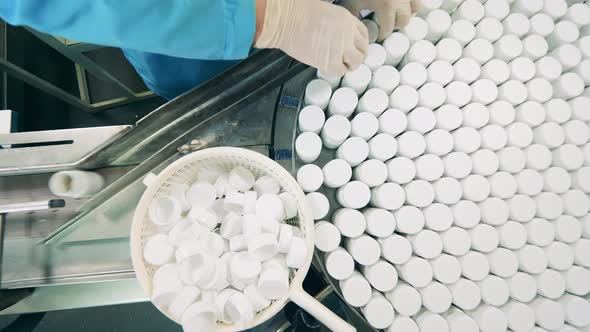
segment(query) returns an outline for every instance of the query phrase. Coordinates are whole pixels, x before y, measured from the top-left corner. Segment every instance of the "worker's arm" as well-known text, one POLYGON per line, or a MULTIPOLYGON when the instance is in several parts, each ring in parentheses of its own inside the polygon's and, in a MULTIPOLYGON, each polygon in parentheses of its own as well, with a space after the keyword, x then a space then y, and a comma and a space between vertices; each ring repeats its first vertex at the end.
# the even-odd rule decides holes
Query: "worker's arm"
POLYGON ((247 56, 253 43, 256 27, 256 0, 0 0, 0 17, 12 25, 28 26, 43 32, 75 40, 109 46, 119 47, 186 58, 203 59, 241 59, 247 56))

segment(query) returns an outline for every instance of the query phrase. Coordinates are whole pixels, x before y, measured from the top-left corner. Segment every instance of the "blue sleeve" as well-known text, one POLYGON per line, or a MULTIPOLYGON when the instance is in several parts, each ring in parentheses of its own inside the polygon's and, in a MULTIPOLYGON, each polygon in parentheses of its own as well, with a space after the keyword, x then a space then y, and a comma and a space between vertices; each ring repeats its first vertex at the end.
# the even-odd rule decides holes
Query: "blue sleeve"
POLYGON ((255 31, 255 0, 0 0, 0 17, 12 25, 29 26, 39 31, 74 40, 108 46, 118 47, 185 58, 210 60, 223 59, 241 59, 247 57, 251 47, 255 31))

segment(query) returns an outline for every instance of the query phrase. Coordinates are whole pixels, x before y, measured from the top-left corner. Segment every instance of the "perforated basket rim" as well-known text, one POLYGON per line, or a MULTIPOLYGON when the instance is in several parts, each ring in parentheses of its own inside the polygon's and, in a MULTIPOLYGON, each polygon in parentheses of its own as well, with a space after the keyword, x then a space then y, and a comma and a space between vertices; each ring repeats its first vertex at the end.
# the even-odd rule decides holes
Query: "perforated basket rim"
MULTIPOLYGON (((147 213, 148 207, 162 185, 169 178, 178 171, 193 163, 205 160, 211 161, 225 157, 238 157, 247 160, 252 168, 257 169, 262 165, 276 173, 271 175, 279 181, 284 189, 289 188, 288 192, 294 195, 297 202, 299 223, 302 227, 302 237, 306 243, 307 253, 305 264, 295 272, 290 282, 289 294, 283 298, 275 301, 267 308, 256 314, 253 320, 240 324, 217 324, 217 331, 237 331, 254 327, 269 319, 281 310, 289 300, 290 295, 294 289, 301 289, 303 281, 310 267, 312 261, 314 248, 314 221, 311 209, 307 203, 305 195, 297 182, 288 171, 273 160, 257 152, 242 148, 228 147, 216 147, 201 150, 191 153, 175 161, 158 174, 153 182, 148 185, 139 202, 135 211, 131 227, 130 238, 130 246, 132 263, 137 279, 145 293, 151 300, 152 290, 152 282, 147 265, 143 257, 142 234, 144 224, 148 222, 147 213)), ((170 319, 180 324, 180 321, 176 319, 163 308, 155 306, 170 319)))

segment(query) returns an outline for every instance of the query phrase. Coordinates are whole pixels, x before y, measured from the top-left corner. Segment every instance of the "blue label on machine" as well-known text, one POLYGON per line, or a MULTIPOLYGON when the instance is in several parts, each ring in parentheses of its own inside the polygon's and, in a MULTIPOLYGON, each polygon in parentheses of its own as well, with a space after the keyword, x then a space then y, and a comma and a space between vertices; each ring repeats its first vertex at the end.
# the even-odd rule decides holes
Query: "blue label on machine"
POLYGON ((291 108, 298 109, 300 101, 299 98, 291 97, 292 96, 283 95, 281 99, 279 104, 282 106, 291 108))
POLYGON ((287 160, 292 159, 292 151, 289 149, 279 149, 274 151, 274 159, 277 160, 287 160))

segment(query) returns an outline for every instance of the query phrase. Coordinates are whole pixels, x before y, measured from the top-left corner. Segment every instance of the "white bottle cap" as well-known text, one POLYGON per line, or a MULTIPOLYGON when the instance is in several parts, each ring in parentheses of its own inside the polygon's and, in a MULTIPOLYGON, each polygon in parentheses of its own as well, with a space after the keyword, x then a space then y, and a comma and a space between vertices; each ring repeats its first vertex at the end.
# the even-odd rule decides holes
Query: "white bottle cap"
POLYGON ((381 255, 380 247, 377 241, 368 235, 365 234, 355 238, 351 238, 347 239, 345 243, 345 247, 352 256, 356 262, 362 265, 371 265, 377 262, 377 261, 381 255))
POLYGON ((382 257, 392 263, 397 265, 406 263, 410 259, 412 252, 411 244, 409 242, 405 237, 395 234, 394 234, 386 238, 377 239, 381 247, 381 251, 382 257))
MULTIPOLYGON (((401 61, 409 49, 410 45, 410 42, 407 35, 399 32, 394 32, 383 42, 383 46, 386 52, 386 57, 385 64, 392 66, 397 66, 401 61)), ((409 24, 412 23, 411 29, 418 30, 422 30, 423 28, 427 28, 426 22, 416 17, 412 17, 409 24)), ((424 32, 424 36, 427 34, 424 32)))
POLYGON ((355 70, 347 72, 342 79, 341 86, 344 87, 348 87, 354 90, 358 96, 359 95, 363 94, 367 88, 371 80, 372 74, 371 69, 367 65, 362 64, 355 70))
MULTIPOLYGON (((481 138, 479 133, 476 129, 469 127, 463 127, 454 131, 452 134, 454 142, 454 150, 458 152, 469 153, 476 152, 474 151, 478 150, 481 144, 481 138)), ((471 121, 472 114, 464 109, 464 121, 466 125, 471 121)))
POLYGON ((440 129, 435 129, 424 136, 426 143, 426 152, 435 155, 439 156, 443 156, 451 152, 453 148, 453 137, 448 131, 440 129))
MULTIPOLYGON (((426 38, 427 39, 432 42, 436 42, 447 32, 451 25, 451 19, 450 15, 446 11, 439 9, 434 9, 427 14, 425 20, 428 25, 428 32, 426 38)), ((442 0, 438 1, 442 3, 442 0)))
POLYGON ((574 258, 574 253, 571 247, 564 243, 556 241, 547 246, 543 248, 547 257, 548 261, 548 266, 552 269, 560 271, 564 271, 569 269, 573 266, 575 257, 574 258))
POLYGON ((502 22, 504 29, 504 33, 507 34, 514 35, 520 38, 528 33, 531 28, 531 25, 529 21, 528 17, 527 17, 520 13, 512 13, 507 16, 502 22))
POLYGON ((405 184, 411 181, 415 178, 416 172, 415 166, 413 161, 408 158, 404 157, 396 157, 387 162, 388 174, 388 180, 395 183, 401 184, 405 184))
POLYGON ((496 228, 499 232, 500 246, 505 248, 512 249, 519 249, 523 247, 526 243, 527 239, 527 232, 525 227, 521 223, 513 221, 509 221, 504 224, 496 228))
POLYGON ((583 296, 587 295, 590 291, 590 271, 582 267, 577 266, 573 266, 565 272, 566 284, 566 290, 570 293, 576 295, 583 296))
POLYGON ((425 150, 426 145, 423 134, 422 136, 419 132, 413 131, 407 131, 396 138, 398 143, 398 155, 412 159, 417 157, 423 154, 425 150))
POLYGON ((587 5, 580 3, 575 3, 570 6, 564 18, 571 21, 577 25, 581 28, 589 24, 590 24, 590 9, 587 5))
POLYGON ((515 106, 521 104, 526 101, 528 95, 528 91, 526 87, 522 82, 514 80, 510 80, 499 86, 499 98, 508 102, 515 106))
POLYGON ((360 181, 352 181, 337 190, 336 195, 337 201, 344 207, 355 209, 359 209, 365 206, 369 203, 371 194, 369 187, 364 183, 360 181))
POLYGON ((386 329, 386 331, 391 332, 399 331, 414 332, 419 332, 419 328, 418 326, 412 318, 404 316, 398 315, 396 315, 394 319, 392 324, 386 329))
MULTIPOLYGON (((478 287, 480 288, 481 292, 482 301, 490 305, 498 307, 504 305, 509 299, 509 294, 510 292, 508 284, 505 279, 491 275, 490 275, 485 278, 477 283, 478 287)), ((534 318, 532 323, 534 326, 534 318)))
POLYGON ((480 75, 483 79, 487 79, 493 82, 497 85, 501 84, 508 80, 510 75, 510 69, 508 65, 505 61, 498 59, 492 59, 482 66, 481 75, 480 75))
POLYGON ((318 190, 322 185, 324 180, 324 176, 321 168, 316 165, 312 164, 308 164, 303 166, 298 170, 297 175, 297 180, 302 189, 306 192, 313 192, 318 190))
POLYGON ((394 212, 393 212, 396 219, 396 230, 401 233, 410 234, 416 234, 422 230, 424 226, 425 221, 423 213, 418 208, 411 206, 404 206, 394 212))
POLYGON ((463 310, 472 310, 478 307, 481 301, 481 296, 479 287, 472 281, 467 279, 461 278, 455 283, 449 286, 451 292, 453 304, 459 308, 463 310))
POLYGON ((536 170, 543 170, 551 165, 552 157, 551 151, 547 147, 543 145, 537 144, 533 144, 525 149, 525 153, 527 158, 527 161, 526 165, 528 169, 529 168, 536 170))
MULTIPOLYGON (((435 128, 436 118, 434 114, 431 110, 431 108, 421 107, 417 107, 407 115, 408 123, 408 130, 418 132, 416 133, 424 134, 435 128)), ((436 86, 436 84, 432 83, 427 83, 424 87, 436 86)), ((444 89, 439 86, 441 90, 440 90, 444 95, 444 89)))
POLYGON ((474 24, 478 22, 483 18, 485 14, 485 10, 483 5, 479 1, 471 0, 465 0, 456 10, 453 14, 453 20, 466 20, 474 24))
MULTIPOLYGON (((436 60, 427 68, 428 80, 430 82, 440 84, 441 86, 445 86, 453 80, 454 76, 454 69, 451 63, 441 60, 436 60)), ((446 92, 445 94, 445 100, 446 98, 446 92)))
MULTIPOLYGON (((419 105, 425 107, 432 109, 435 109, 442 105, 446 100, 446 94, 445 90, 441 84, 432 82, 428 82, 421 87, 418 91, 419 95, 419 105)), ((410 115, 416 111, 415 110, 410 113, 410 115)))
POLYGON ((462 194, 462 190, 461 183, 457 179, 449 177, 443 177, 432 184, 434 191, 435 195, 435 199, 437 202, 449 205, 457 203, 461 198, 462 194))
POLYGON ((454 39, 461 45, 464 46, 468 44, 472 40, 475 38, 476 31, 473 23, 467 20, 463 19, 458 19, 453 22, 451 26, 447 32, 447 37, 454 39))
POLYGON ((369 84, 369 88, 376 88, 384 91, 388 95, 399 85, 400 81, 400 75, 398 71, 394 66, 386 65, 379 68, 374 72, 370 83, 369 84))
POLYGON ((489 114, 489 123, 494 124, 501 126, 507 126, 514 122, 516 116, 514 106, 506 101, 500 100, 495 102, 494 102, 488 106, 489 114))
MULTIPOLYGON (((461 125, 463 120, 463 116, 461 110, 457 106, 450 104, 446 104, 434 111, 437 120, 436 125, 437 128, 442 129, 449 131, 456 129, 461 125)), ((459 82, 453 82, 447 86, 451 86, 454 85, 460 88, 458 89, 462 91, 464 87, 467 89, 463 91, 466 91, 470 94, 471 90, 467 84, 459 82)), ((464 99, 462 100, 455 98, 455 102, 458 104, 463 104, 462 106, 468 103, 469 101, 463 105, 464 99)), ((447 89, 447 92, 451 91, 455 88, 450 88, 452 89, 447 89)))
POLYGON ((355 91, 348 87, 342 87, 334 91, 334 92, 328 106, 328 112, 332 115, 342 115, 346 117, 350 116, 354 111, 358 104, 358 97, 355 91))
POLYGON ((486 176, 494 174, 499 168, 499 160, 497 156, 493 151, 486 149, 481 149, 471 154, 472 164, 473 164, 472 171, 475 174, 486 176))
POLYGON ((306 105, 314 105, 319 107, 322 109, 326 109, 330 100, 332 93, 332 89, 330 85, 327 81, 320 79, 315 79, 308 83, 306 87, 304 101, 306 105))
POLYGON ((339 230, 342 235, 352 238, 360 236, 364 232, 366 228, 366 220, 364 216, 361 212, 352 209, 344 208, 335 211, 332 219, 334 224, 339 230))
POLYGON ((174 247, 167 236, 163 234, 158 234, 148 239, 145 245, 144 249, 143 256, 147 263, 158 266, 163 265, 167 263, 171 260, 174 253, 174 247))
POLYGON ((521 122, 513 123, 506 127, 506 129, 508 136, 508 145, 519 148, 525 148, 532 144, 534 137, 533 131, 530 127, 525 124, 521 122))
POLYGON ((510 79, 517 80, 517 81, 526 82, 530 80, 534 77, 536 72, 536 68, 534 62, 530 59, 526 57, 518 57, 509 62, 511 72, 510 79))
POLYGON ((544 13, 538 13, 530 18, 530 29, 529 33, 539 35, 545 38, 553 33, 555 29, 555 24, 552 18, 544 13))
POLYGON ((334 149, 338 147, 347 139, 350 134, 351 130, 351 125, 349 120, 345 117, 341 115, 334 115, 328 118, 321 133, 321 136, 324 146, 331 149, 334 149))
POLYGON ((523 41, 523 51, 522 55, 528 58, 533 61, 535 61, 546 55, 548 51, 548 44, 543 36, 537 35, 528 35, 523 41))
POLYGON ((532 196, 539 194, 543 190, 543 178, 541 174, 534 170, 526 169, 521 172, 515 175, 517 183, 517 193, 532 196))
POLYGON ((368 281, 358 272, 354 271, 352 275, 348 278, 344 280, 340 280, 339 285, 340 289, 345 300, 348 304, 354 307, 360 307, 366 305, 369 301, 371 297, 371 287, 368 281))
POLYGON ((339 246, 341 238, 340 232, 336 226, 331 223, 324 221, 320 221, 315 224, 315 246, 320 250, 326 252, 330 252, 334 250, 339 246))
MULTIPOLYGON (((312 210, 314 220, 319 220, 325 217, 329 213, 330 204, 328 200, 324 194, 317 192, 309 193, 306 196, 307 201, 312 210)), ((281 209, 282 211, 282 206, 281 209)))
POLYGON ((489 273, 489 264, 486 257, 482 253, 471 251, 458 258, 459 261, 462 267, 462 274, 464 277, 473 281, 478 281, 484 279, 489 273))
POLYGON ((395 228, 396 224, 395 218, 392 213, 384 209, 378 208, 368 208, 363 211, 366 221, 366 232, 371 235, 377 237, 386 237, 390 236, 393 232, 395 228))
POLYGON ((454 77, 456 81, 463 82, 469 84, 475 81, 479 76, 481 72, 480 64, 474 60, 470 58, 463 58, 455 62, 453 66, 455 73, 454 77))
POLYGON ((471 201, 466 200, 462 200, 451 206, 454 218, 454 225, 464 228, 471 228, 478 224, 481 218, 481 213, 480 209, 478 205, 471 201))
POLYGON ((317 70, 316 75, 319 78, 324 80, 328 82, 333 90, 337 89, 340 84, 342 76, 333 76, 323 73, 319 70, 317 70))
POLYGON ((557 79, 561 76, 563 69, 561 63, 557 60, 550 56, 546 56, 539 59, 535 62, 536 68, 536 74, 538 78, 542 78, 547 80, 547 81, 551 82, 557 79))
POLYGON ((516 180, 513 175, 507 172, 497 172, 489 177, 488 179, 490 183, 490 192, 492 196, 504 199, 510 198, 516 194, 517 188, 517 184, 516 180))
POLYGON ((502 149, 497 152, 499 157, 500 165, 500 170, 503 171, 514 174, 519 172, 523 170, 525 166, 526 161, 526 157, 523 151, 516 147, 511 146, 502 149))
POLYGON ((572 21, 563 20, 555 24, 555 28, 551 34, 547 35, 547 39, 550 49, 558 48, 561 45, 574 43, 579 37, 579 31, 577 26, 572 21))
POLYGON ((371 139, 368 143, 369 147, 369 157, 376 160, 385 161, 390 159, 394 157, 397 152, 397 142, 395 138, 391 135, 382 133, 377 135, 371 139))
POLYGON ((544 104, 546 111, 546 120, 550 122, 554 122, 560 124, 565 122, 570 119, 572 114, 572 110, 569 104, 565 100, 561 99, 552 99, 544 104))
POLYGON ((536 322, 539 326, 548 330, 555 330, 560 328, 564 324, 565 318, 564 308, 557 302, 540 297, 533 300, 530 304, 531 308, 535 311, 536 322))
MULTIPOLYGON (((441 237, 443 241, 443 250, 444 252, 454 256, 461 256, 467 253, 471 245, 471 242, 469 234, 466 230, 458 227, 452 227, 447 230, 441 233, 441 237)), ((398 222, 399 225, 399 219, 398 222)))
POLYGON ((528 244, 516 252, 519 260, 519 268, 520 270, 530 274, 539 274, 545 271, 547 267, 548 261, 545 255, 545 252, 540 247, 528 244))
POLYGON ((479 331, 479 327, 474 319, 470 317, 458 309, 455 308, 448 311, 443 315, 447 321, 448 326, 450 331, 475 332, 479 331))
POLYGON ((575 44, 581 52, 584 58, 587 59, 590 57, 590 37, 588 36, 584 36, 577 40, 575 44))
POLYGON ((501 127, 497 125, 491 124, 480 129, 480 133, 482 140, 481 146, 486 149, 496 151, 501 149, 506 146, 508 139, 506 131, 501 127))
POLYGON ((443 174, 444 170, 444 166, 443 162, 440 157, 433 154, 426 154, 419 157, 414 161, 416 170, 416 178, 427 181, 434 181, 440 178, 443 174))
POLYGON ((445 87, 447 95, 447 103, 454 106, 461 107, 467 104, 471 101, 472 96, 472 92, 470 87, 467 83, 460 81, 453 81, 445 87))
POLYGON ((493 44, 494 48, 494 53, 495 57, 505 61, 509 62, 514 59, 521 55, 523 51, 523 47, 522 42, 517 36, 513 35, 504 35, 493 44))
POLYGON ((572 173, 572 187, 587 193, 590 193, 590 167, 586 166, 579 169, 572 173))
POLYGON ((419 17, 415 16, 411 17, 407 25, 401 29, 401 33, 400 34, 404 35, 408 38, 411 43, 421 40, 425 38, 428 32, 428 25, 425 20, 419 17))
POLYGON ((512 5, 512 11, 520 13, 529 17, 539 12, 543 9, 543 0, 515 0, 512 5))
POLYGON ((564 309, 566 322, 574 326, 581 328, 585 327, 590 324, 590 317, 588 317, 587 313, 590 312, 590 302, 584 298, 568 294, 557 301, 562 305, 564 309))
POLYGON ((543 172, 544 184, 544 189, 551 192, 560 194, 566 192, 571 186, 571 178, 569 175, 569 173, 562 168, 556 167, 552 167, 543 172))
POLYGON ((475 175, 470 175, 461 181, 462 186, 463 190, 463 198, 471 201, 478 202, 482 201, 489 197, 490 193, 490 184, 488 180, 484 177, 480 175, 474 174, 475 175))
POLYGON ((416 255, 426 259, 432 259, 437 257, 441 254, 442 250, 442 241, 440 237, 436 232, 429 230, 423 230, 418 233, 419 234, 408 236, 413 248, 413 251, 416 255))
POLYGON ((356 115, 351 121, 351 137, 360 137, 366 141, 375 135, 378 129, 379 122, 376 116, 368 112, 361 112, 356 115))
POLYGON ((367 90, 360 99, 357 108, 357 112, 366 112, 371 114, 375 116, 378 116, 385 111, 389 103, 389 98, 387 94, 382 90, 376 88, 372 88, 367 90))
POLYGON ((565 144, 553 150, 553 164, 556 166, 561 167, 569 171, 575 170, 579 168, 583 165, 584 161, 584 153, 580 148, 575 145, 571 144, 565 144))
POLYGON ((409 285, 402 281, 399 281, 397 285, 393 290, 386 293, 385 295, 392 304, 396 312, 402 315, 408 316, 412 316, 416 314, 420 309, 422 304, 421 297, 418 291, 413 287, 409 285))
POLYGON ((359 137, 352 137, 345 140, 343 144, 336 150, 336 157, 340 159, 345 160, 351 167, 355 167, 365 160, 366 160, 369 154, 369 146, 367 142, 363 139, 359 137))
POLYGON ((373 287, 377 290, 381 292, 386 292, 392 290, 396 286, 398 279, 398 275, 397 271, 393 265, 382 259, 379 259, 375 264, 367 266, 361 266, 361 272, 373 287))
MULTIPOLYGON (((436 57, 436 48, 430 41, 426 40, 420 40, 414 42, 411 46, 401 63, 402 66, 412 63, 417 63, 422 65, 426 67, 434 61, 436 57)), ((402 82, 404 76, 402 73, 402 82)))
POLYGON ((407 283, 416 288, 420 288, 424 287, 429 284, 432 280, 433 274, 432 269, 429 263, 424 259, 417 257, 412 257, 408 262, 398 267, 399 277, 407 283))
POLYGON ((379 132, 382 133, 388 134, 394 137, 402 133, 406 130, 408 121, 405 113, 399 110, 395 109, 390 109, 381 114, 379 118, 379 132))
POLYGON ((396 210, 401 207, 404 203, 406 198, 406 194, 401 186, 395 183, 388 182, 372 188, 371 193, 371 205, 380 208, 388 210, 396 210))
MULTIPOLYGON (((489 60, 493 54, 493 49, 490 43, 492 43, 499 39, 502 35, 504 28, 502 24, 498 19, 491 17, 486 17, 476 24, 476 37, 479 38, 473 41, 480 39, 486 41, 484 44, 486 48, 485 54, 490 57, 487 59, 489 60)), ((479 62, 484 64, 487 61, 479 62)), ((472 41, 470 44, 474 43, 472 41)))
POLYGON ((324 257, 324 261, 326 268, 326 270, 331 277, 337 280, 341 280, 349 278, 352 274, 354 270, 354 261, 352 257, 345 249, 339 247, 334 250, 328 253, 324 257))
POLYGON ((392 305, 380 292, 373 291, 371 298, 365 306, 360 309, 369 324, 373 327, 377 329, 383 329, 389 326, 393 323, 394 315, 394 310, 392 305))
POLYGON ((530 331, 534 328, 535 324, 535 313, 531 307, 522 303, 511 301, 501 308, 507 317, 508 321, 508 326, 511 331, 530 331))
MULTIPOLYGON (((463 112, 463 125, 473 128, 478 129, 488 124, 489 120, 489 112, 486 106, 478 102, 474 102, 467 105, 462 108, 463 112)), ((461 128, 454 132, 456 133, 463 128, 461 128)), ((478 136, 477 141, 481 140, 480 139, 478 134, 478 136)))
POLYGON ((364 64, 368 66, 370 70, 374 72, 376 70, 380 67, 384 65, 386 58, 386 53, 385 49, 382 45, 374 43, 370 43, 368 47, 367 52, 364 62, 364 64))
POLYGON ((537 290, 536 283, 533 277, 528 274, 522 272, 518 272, 508 280, 510 288, 510 294, 511 298, 521 302, 529 302, 535 298, 537 290))
POLYGON ((471 248, 479 252, 486 253, 490 252, 494 250, 498 247, 499 243, 499 235, 495 228, 489 225, 483 224, 479 224, 473 228, 468 230, 471 238, 471 248))
POLYGON ((582 228, 578 220, 570 215, 564 215, 553 221, 555 229, 555 238, 560 241, 566 243, 574 243, 581 238, 582 228))
POLYGON ((538 290, 538 294, 550 299, 557 299, 563 295, 565 291, 565 279, 562 274, 554 270, 548 269, 542 273, 534 276, 536 281, 538 290))
POLYGON ((562 75, 557 79, 553 82, 554 96, 557 98, 561 98, 566 100, 574 98, 579 96, 583 93, 584 89, 584 82, 580 76, 574 73, 570 72, 562 75))
POLYGON ((516 107, 516 116, 517 120, 523 122, 531 127, 535 127, 543 123, 546 117, 545 110, 541 104, 537 102, 532 101, 528 101, 516 107))
POLYGON ((489 104, 496 100, 498 94, 498 90, 496 85, 493 81, 486 79, 481 79, 476 81, 471 84, 472 92, 472 101, 485 105, 489 104))
POLYGON ((517 273, 518 265, 518 259, 512 250, 510 250, 503 248, 498 248, 492 252, 487 254, 488 261, 490 266, 490 273, 499 277, 503 278, 507 278, 511 277, 517 273))
POLYGON ((586 125, 583 121, 577 120, 572 120, 562 125, 565 132, 565 140, 566 142, 574 145, 581 146, 585 145, 590 139, 590 127, 586 125))
POLYGON ((445 165, 445 175, 458 179, 464 178, 471 172, 473 165, 470 157, 466 153, 462 152, 453 152, 443 157, 443 161, 445 165))
POLYGON ((320 133, 325 121, 325 114, 322 109, 315 105, 311 105, 303 108, 299 114, 298 123, 299 130, 302 132, 312 132, 318 134, 320 133))
POLYGON ((450 38, 443 38, 436 44, 437 52, 437 60, 445 61, 451 64, 457 61, 461 57, 463 49, 460 43, 454 39, 450 38))
POLYGON ((480 203, 479 204, 480 210, 481 208, 482 221, 488 224, 496 226, 504 224, 508 220, 509 214, 509 208, 506 202, 496 197, 491 197, 480 203))
POLYGON ((544 192, 535 197, 535 201, 537 206, 537 210, 536 215, 542 218, 549 219, 554 219, 561 215, 563 211, 563 202, 560 196, 553 193, 544 192))
POLYGON ((525 224, 527 232, 528 243, 543 247, 549 245, 554 239, 555 235, 555 231, 551 223, 544 219, 537 218, 525 224))
POLYGON ((403 112, 407 113, 416 107, 418 103, 419 99, 419 95, 415 88, 407 85, 400 85, 392 92, 389 98, 389 107, 391 108, 398 109, 403 112))
POLYGON ((459 262, 456 257, 447 254, 443 254, 430 261, 431 267, 432 265, 434 279, 435 279, 444 284, 452 284, 459 280, 461 273, 461 266, 459 262))
POLYGON ((590 121, 590 116, 587 111, 587 109, 590 105, 590 97, 586 96, 581 96, 569 101, 572 111, 572 118, 576 120, 586 121, 590 121))
POLYGON ((386 181, 388 174, 388 170, 386 165, 382 161, 374 159, 369 160, 365 161, 356 167, 353 171, 353 178, 364 183, 371 188, 382 184, 386 181))
POLYGON ((549 54, 560 62, 564 71, 569 71, 574 69, 581 63, 582 59, 582 55, 579 49, 575 46, 571 44, 560 45, 549 54))
POLYGON ((415 89, 419 88, 426 82, 427 78, 427 71, 425 65, 417 62, 410 62, 403 66, 403 67, 400 71, 400 84, 409 86, 415 89))

